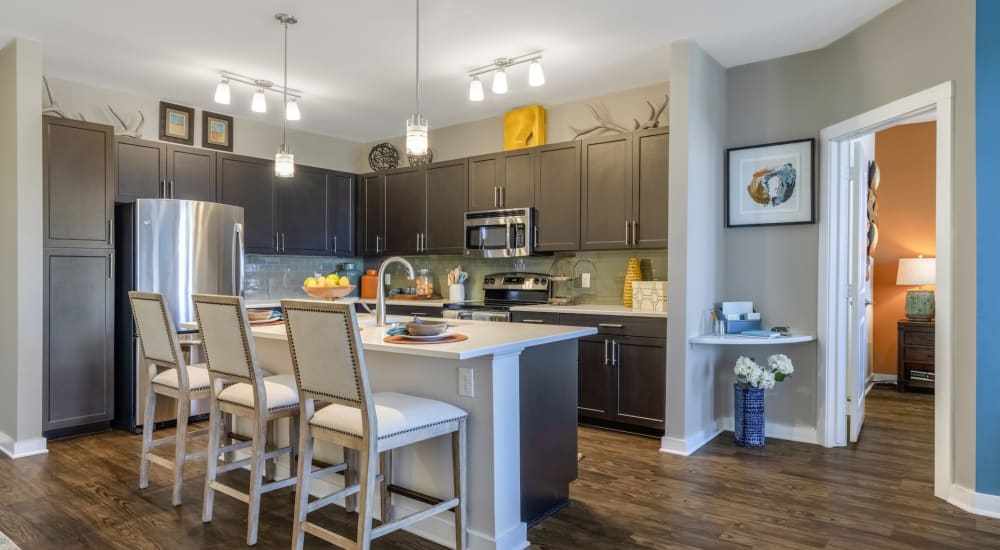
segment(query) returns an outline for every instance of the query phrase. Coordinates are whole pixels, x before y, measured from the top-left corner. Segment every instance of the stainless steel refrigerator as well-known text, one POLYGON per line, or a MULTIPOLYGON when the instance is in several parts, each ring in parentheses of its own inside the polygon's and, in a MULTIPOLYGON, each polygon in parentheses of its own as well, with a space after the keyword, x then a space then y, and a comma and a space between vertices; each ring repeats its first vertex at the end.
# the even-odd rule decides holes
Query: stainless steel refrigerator
MULTIPOLYGON (((183 332, 182 323, 196 321, 191 294, 202 293, 233 295, 242 293, 244 266, 243 228, 244 208, 209 202, 163 199, 140 199, 134 202, 116 205, 116 308, 115 377, 116 411, 115 426, 136 432, 140 431, 145 422, 144 413, 148 374, 141 366, 139 344, 128 300, 128 291, 136 290, 163 293, 178 332, 183 332)), ((176 403, 172 399, 158 396, 154 422, 159 424, 176 418, 176 403)), ((193 402, 190 416, 197 417, 208 413, 208 402, 193 402)))

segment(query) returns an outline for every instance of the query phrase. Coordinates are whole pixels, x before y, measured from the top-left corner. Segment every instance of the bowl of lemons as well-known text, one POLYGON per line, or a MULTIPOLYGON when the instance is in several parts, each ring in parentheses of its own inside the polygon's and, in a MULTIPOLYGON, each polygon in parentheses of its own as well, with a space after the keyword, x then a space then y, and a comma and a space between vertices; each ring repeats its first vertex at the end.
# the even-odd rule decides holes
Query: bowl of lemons
POLYGON ((303 289, 310 297, 332 300, 346 296, 352 292, 357 286, 350 284, 349 279, 345 276, 340 276, 334 272, 324 277, 309 277, 303 283, 303 289))

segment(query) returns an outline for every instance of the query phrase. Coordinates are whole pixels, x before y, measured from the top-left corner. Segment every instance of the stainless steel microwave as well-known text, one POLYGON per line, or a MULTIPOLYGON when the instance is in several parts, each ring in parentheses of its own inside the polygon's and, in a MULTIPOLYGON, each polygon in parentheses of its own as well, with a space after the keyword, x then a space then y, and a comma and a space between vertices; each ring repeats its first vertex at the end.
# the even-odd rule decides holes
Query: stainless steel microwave
POLYGON ((465 233, 464 240, 465 255, 472 257, 505 258, 532 255, 533 245, 531 237, 534 224, 534 211, 530 208, 509 209, 469 212, 465 213, 464 229, 465 233))

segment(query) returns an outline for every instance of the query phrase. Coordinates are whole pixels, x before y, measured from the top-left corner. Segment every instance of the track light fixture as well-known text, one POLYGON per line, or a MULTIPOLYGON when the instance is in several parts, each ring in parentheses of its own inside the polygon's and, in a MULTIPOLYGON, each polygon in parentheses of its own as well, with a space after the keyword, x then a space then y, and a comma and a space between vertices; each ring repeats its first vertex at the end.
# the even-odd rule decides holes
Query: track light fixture
POLYGON ((509 89, 507 74, 508 68, 525 63, 529 63, 528 80, 529 86, 536 87, 544 85, 545 81, 544 73, 540 61, 542 57, 540 50, 512 58, 497 58, 492 63, 475 69, 468 73, 471 80, 469 90, 469 100, 475 102, 484 101, 483 84, 479 77, 494 72, 491 88, 493 93, 499 95, 507 93, 509 89))

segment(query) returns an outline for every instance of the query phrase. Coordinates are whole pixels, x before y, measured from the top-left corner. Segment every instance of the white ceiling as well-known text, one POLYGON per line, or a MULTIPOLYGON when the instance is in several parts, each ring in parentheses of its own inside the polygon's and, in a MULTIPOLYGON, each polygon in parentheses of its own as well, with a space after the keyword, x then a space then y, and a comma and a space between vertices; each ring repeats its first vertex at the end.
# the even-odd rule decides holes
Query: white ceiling
MULTIPOLYGON (((301 129, 358 141, 367 141, 402 134, 404 121, 414 109, 413 83, 414 3, 409 0, 322 1, 316 0, 174 0, 167 2, 124 0, 4 0, 0 13, 0 45, 13 36, 24 36, 44 43, 46 74, 246 117, 263 116, 280 125, 277 96, 271 96, 267 116, 249 112, 250 88, 233 85, 233 103, 224 109, 211 101, 220 70, 281 81, 281 26, 271 17, 282 10, 301 19, 289 32, 289 86, 306 92, 301 105, 304 120, 291 124, 301 129)), ((900 1, 894 0, 425 0, 421 6, 421 110, 433 126, 440 127, 497 115, 513 107, 533 103, 556 104, 669 79, 669 44, 676 39, 693 38, 726 67, 822 48, 900 1), (510 93, 478 103, 467 102, 467 71, 502 56, 511 57, 537 49, 544 50, 545 87, 528 88, 526 64, 509 70, 510 93)))

